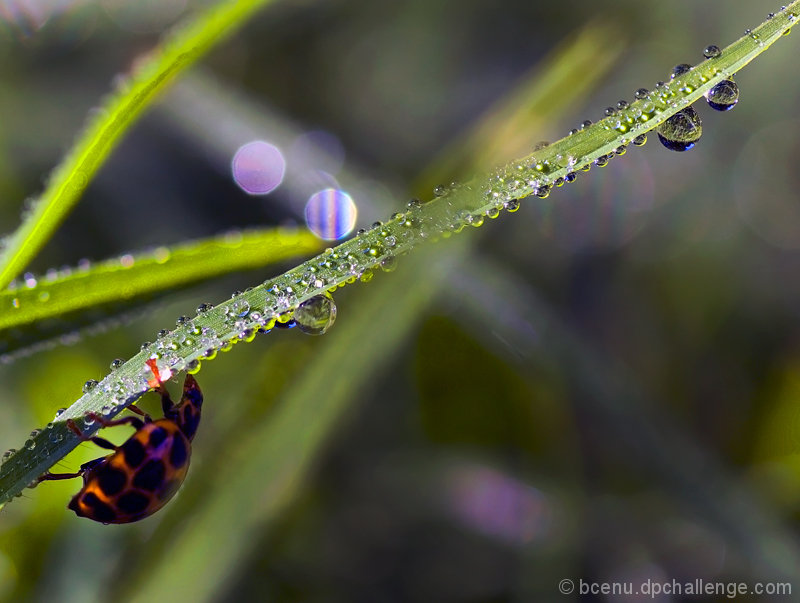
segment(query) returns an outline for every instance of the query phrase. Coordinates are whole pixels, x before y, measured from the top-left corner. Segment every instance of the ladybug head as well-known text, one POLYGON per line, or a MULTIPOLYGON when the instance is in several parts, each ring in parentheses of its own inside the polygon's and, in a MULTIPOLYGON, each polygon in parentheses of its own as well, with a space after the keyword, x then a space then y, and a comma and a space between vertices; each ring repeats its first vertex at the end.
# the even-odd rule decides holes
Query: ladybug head
POLYGON ((176 418, 176 422, 185 436, 191 441, 195 435, 200 419, 203 400, 203 395, 196 381, 192 375, 187 375, 184 382, 183 394, 180 402, 175 409, 176 418))

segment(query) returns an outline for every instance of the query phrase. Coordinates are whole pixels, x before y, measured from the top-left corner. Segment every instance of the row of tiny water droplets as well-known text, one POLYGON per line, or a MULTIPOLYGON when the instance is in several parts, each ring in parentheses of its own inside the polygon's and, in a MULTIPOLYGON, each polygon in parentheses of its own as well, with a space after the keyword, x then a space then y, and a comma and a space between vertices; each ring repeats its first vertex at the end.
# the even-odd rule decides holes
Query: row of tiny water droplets
POLYGON ((199 371, 201 360, 214 358, 219 351, 227 351, 240 341, 252 341, 258 332, 265 333, 277 325, 296 326, 305 333, 317 335, 325 333, 332 325, 336 316, 336 307, 330 294, 325 292, 302 299, 287 290, 285 298, 270 306, 271 294, 264 295, 262 288, 255 288, 247 292, 234 294, 229 301, 216 306, 200 304, 196 318, 180 317, 174 330, 160 330, 154 343, 143 343, 141 351, 128 362, 116 358, 110 365, 111 373, 100 381, 88 380, 83 387, 83 396, 68 409, 61 409, 44 429, 34 431, 22 447, 29 451, 39 449, 40 455, 22 455, 22 462, 13 463, 17 451, 13 449, 3 454, 0 475, 5 478, 12 473, 22 475, 29 473, 35 478, 48 468, 47 459, 65 438, 77 438, 66 426, 66 419, 73 419, 87 435, 99 427, 94 419, 86 414, 90 410, 97 412, 96 398, 100 396, 104 403, 99 414, 108 417, 115 415, 155 386, 153 373, 146 361, 154 358, 162 381, 183 370, 193 373, 199 371), (125 366, 138 367, 133 374, 125 366))
MULTIPOLYGON (((587 171, 593 166, 604 167, 613 156, 624 154, 629 143, 644 145, 647 133, 661 114, 667 112, 673 114, 658 125, 659 140, 670 150, 686 150, 692 147, 702 133, 701 122, 697 114, 690 106, 696 99, 696 91, 714 78, 719 79, 721 72, 717 65, 724 52, 715 46, 708 46, 704 51, 706 61, 695 67, 685 64, 677 66, 670 82, 658 82, 654 90, 637 89, 633 104, 623 100, 605 110, 605 117, 593 129, 591 120, 586 120, 579 129, 570 130, 569 137, 551 145, 544 145, 522 161, 496 171, 492 176, 484 192, 487 203, 484 214, 493 218, 502 209, 513 211, 519 207, 519 199, 531 195, 547 197, 552 187, 575 181, 577 171, 587 171)), ((730 75, 706 90, 704 95, 709 105, 716 110, 727 111, 738 103, 738 88, 730 75)), ((758 33, 748 30, 745 35, 763 47, 767 43, 758 33)), ((787 23, 791 26, 798 16, 782 7, 787 23)), ((778 33, 789 33, 784 24, 778 33)), ((777 15, 770 14, 768 21, 777 15)))

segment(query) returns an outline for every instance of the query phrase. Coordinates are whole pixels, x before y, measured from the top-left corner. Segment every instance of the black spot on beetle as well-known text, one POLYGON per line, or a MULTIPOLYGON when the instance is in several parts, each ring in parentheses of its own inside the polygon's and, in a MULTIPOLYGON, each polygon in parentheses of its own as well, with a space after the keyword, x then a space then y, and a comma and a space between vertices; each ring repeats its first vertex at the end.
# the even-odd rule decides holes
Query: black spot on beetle
POLYGON ((96 476, 100 490, 107 496, 111 496, 115 495, 121 491, 127 482, 127 476, 125 472, 110 466, 105 466, 98 469, 96 476))
POLYGON ((176 435, 173 439, 172 447, 170 453, 170 462, 175 469, 183 467, 187 460, 188 456, 188 451, 185 443, 183 439, 180 435, 176 435))
POLYGON ((146 455, 145 447, 136 438, 131 438, 123 444, 122 449, 125 461, 128 466, 135 468, 139 466, 143 461, 146 455))
POLYGON ((150 500, 147 496, 135 491, 130 491, 120 496, 117 502, 117 508, 121 511, 128 515, 132 515, 140 513, 146 509, 149 504, 150 500))
POLYGON ((89 507, 91 511, 86 515, 94 519, 103 522, 110 522, 116 519, 116 514, 111 506, 103 502, 92 492, 88 492, 83 495, 82 502, 89 507))
POLYGON ((150 431, 149 438, 149 447, 155 448, 165 441, 168 435, 167 431, 161 427, 156 427, 150 431))
POLYGON ((133 480, 133 484, 135 487, 150 491, 155 491, 162 485, 165 475, 165 468, 162 462, 157 459, 153 459, 144 464, 137 472, 133 480))

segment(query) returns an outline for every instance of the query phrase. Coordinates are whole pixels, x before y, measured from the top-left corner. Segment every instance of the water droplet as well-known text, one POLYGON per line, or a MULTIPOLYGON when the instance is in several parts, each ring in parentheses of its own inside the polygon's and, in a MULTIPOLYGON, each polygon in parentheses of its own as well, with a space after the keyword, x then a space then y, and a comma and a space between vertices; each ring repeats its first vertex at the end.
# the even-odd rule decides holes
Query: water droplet
POLYGON ((16 449, 11 448, 4 453, 2 457, 2 462, 5 462, 6 460, 17 452, 16 449))
POLYGON ((249 313, 250 309, 250 305, 248 301, 244 299, 239 299, 234 301, 228 306, 226 314, 231 317, 239 318, 245 316, 249 313))
MULTIPOLYGON (((290 314, 286 313, 286 314, 279 316, 279 320, 275 323, 274 327, 281 329, 290 329, 296 327, 296 322, 292 319, 290 314)), ((355 282, 355 277, 353 277, 353 282, 355 282)))
POLYGON ((585 129, 591 126, 593 122, 590 120, 584 120, 581 125, 581 129, 585 129))
POLYGON ((380 263, 380 268, 385 272, 393 272, 396 268, 397 264, 397 260, 395 256, 388 255, 380 263))
POLYGON ((54 418, 54 420, 58 420, 59 417, 64 413, 66 409, 64 408, 58 408, 56 412, 54 418))
POLYGON ((577 178, 577 174, 574 172, 569 172, 565 177, 565 182, 570 183, 574 182, 577 178))
POLYGON ((629 107, 629 103, 625 100, 619 100, 617 104, 617 108, 620 110, 624 110, 628 108, 629 107))
POLYGON ((708 59, 716 58, 722 55, 722 51, 718 46, 714 45, 710 45, 705 48, 703 52, 703 56, 708 59))
POLYGON ((574 135, 578 133, 579 131, 578 129, 572 128, 568 133, 569 136, 574 135))
POLYGON ((447 188, 443 185, 438 185, 434 187, 433 192, 434 196, 439 197, 443 196, 447 191, 447 188))
POLYGON ((692 69, 692 65, 685 63, 679 64, 674 67, 671 74, 671 80, 691 70, 692 69))
POLYGON ((517 211, 520 207, 520 203, 518 199, 513 199, 504 203, 504 208, 508 211, 512 213, 517 211))
POLYGON ((27 288, 34 288, 37 284, 37 280, 34 274, 30 272, 26 272, 23 277, 24 282, 27 288))
POLYGON ((607 116, 612 116, 617 114, 617 109, 611 106, 610 106, 605 109, 604 114, 607 116))
POLYGON ((198 373, 201 367, 201 362, 196 359, 189 361, 186 365, 187 372, 190 374, 194 374, 198 373))
POLYGON ((680 152, 691 149, 700 138, 702 133, 702 121, 696 111, 691 107, 687 107, 672 116, 660 125, 657 129, 658 137, 661 142, 667 149, 680 152))
POLYGON ((88 393, 90 392, 97 386, 98 382, 97 380, 87 380, 84 384, 82 388, 84 393, 88 393))
POLYGON ((643 146, 647 141, 647 135, 645 134, 641 134, 637 136, 632 141, 635 146, 643 146))
POLYGON ((337 310, 333 298, 328 294, 314 296, 300 304, 294 314, 294 319, 300 331, 312 335, 323 335, 334 324, 336 317, 337 310))
POLYGON ((374 275, 373 271, 371 270, 364 270, 363 272, 358 275, 358 279, 362 282, 366 283, 371 281, 374 275))
POLYGON ((176 327, 180 327, 184 325, 190 320, 189 317, 188 317, 184 315, 184 316, 179 317, 176 321, 176 327))
POLYGON ((636 90, 635 94, 635 98, 638 100, 645 99, 643 98, 647 97, 649 91, 645 88, 640 88, 636 90))
POLYGON ((140 349, 141 350, 143 351, 148 349, 152 342, 146 341, 141 344, 140 349))
POLYGON ((720 82, 710 89, 705 95, 705 97, 710 107, 719 111, 727 111, 731 109, 738 103, 739 97, 739 90, 737 85, 731 78, 720 82))
POLYGON ((162 339, 170 334, 170 331, 166 330, 167 329, 163 329, 158 331, 157 335, 157 339, 162 339))

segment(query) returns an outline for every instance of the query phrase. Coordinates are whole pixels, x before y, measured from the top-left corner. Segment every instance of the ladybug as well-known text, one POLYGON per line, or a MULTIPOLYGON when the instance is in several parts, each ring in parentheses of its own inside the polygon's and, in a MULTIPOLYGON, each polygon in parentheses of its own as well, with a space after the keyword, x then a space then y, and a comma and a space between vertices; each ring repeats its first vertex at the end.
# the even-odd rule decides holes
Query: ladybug
POLYGON ((69 428, 84 440, 114 451, 109 455, 84 463, 78 472, 61 474, 45 473, 38 481, 83 477, 83 486, 67 506, 78 515, 106 524, 132 523, 151 515, 160 509, 174 496, 187 474, 191 451, 191 442, 199 425, 203 396, 193 375, 186 375, 180 404, 175 404, 159 379, 155 388, 161 395, 164 418, 155 420, 135 406, 128 407, 143 418, 127 417, 116 420, 108 420, 93 413, 87 414, 105 427, 127 424, 136 428, 135 433, 119 447, 100 437, 85 437, 72 419, 67 421, 69 428))

